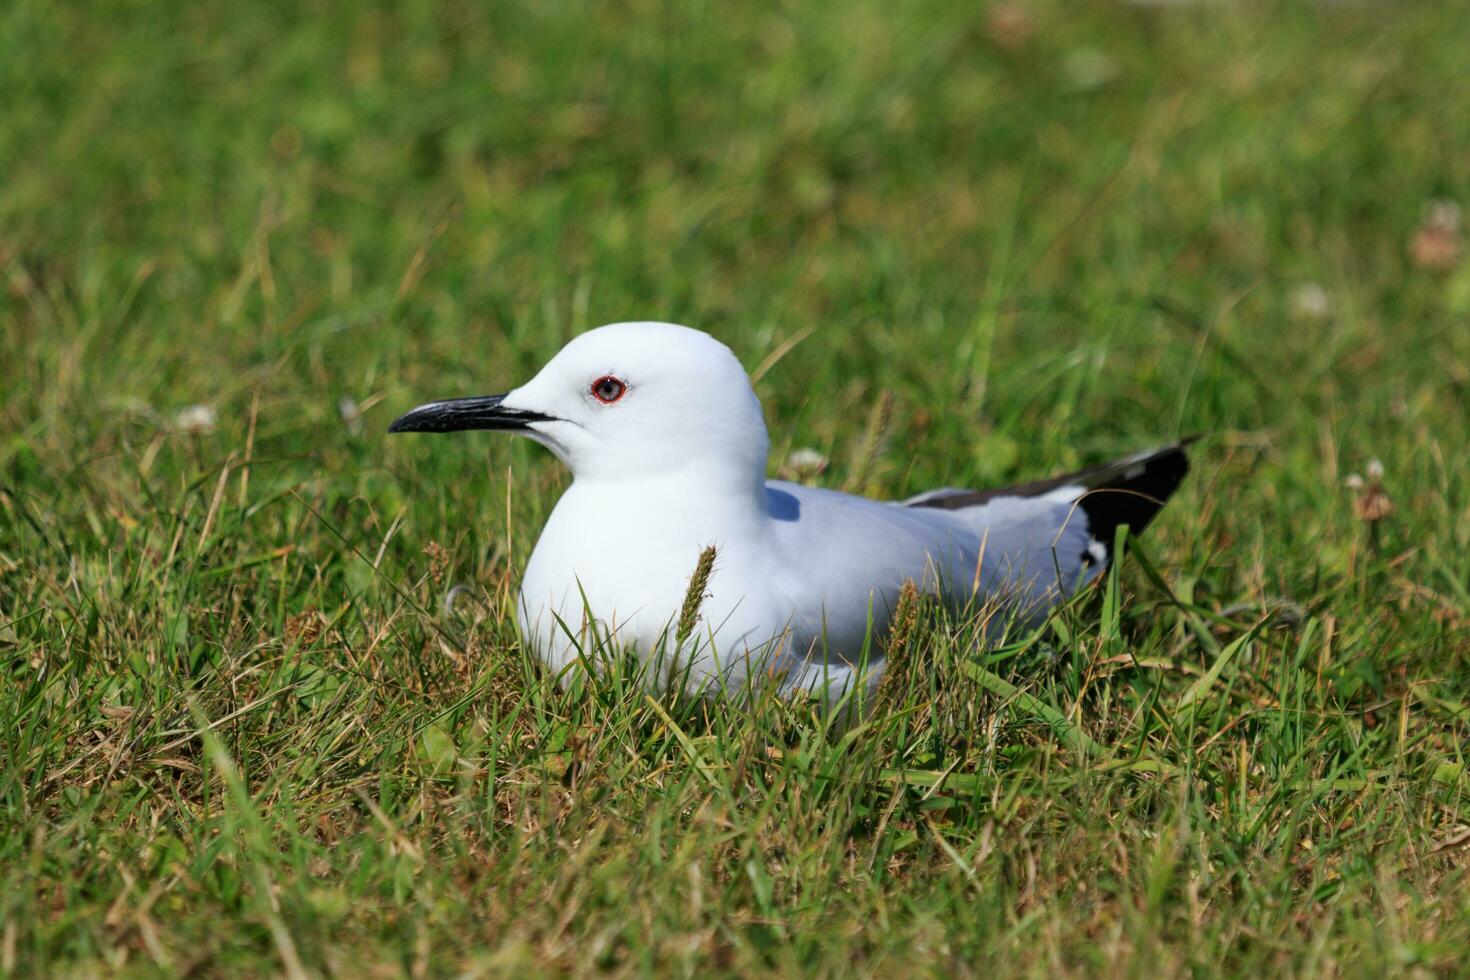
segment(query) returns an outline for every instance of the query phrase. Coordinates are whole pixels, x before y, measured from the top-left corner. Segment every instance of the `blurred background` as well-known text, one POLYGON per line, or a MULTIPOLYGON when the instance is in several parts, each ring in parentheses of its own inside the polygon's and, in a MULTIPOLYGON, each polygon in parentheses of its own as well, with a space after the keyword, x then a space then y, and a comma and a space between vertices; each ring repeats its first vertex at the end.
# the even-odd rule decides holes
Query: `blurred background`
MULTIPOLYGON (((756 372, 774 435, 773 471, 797 448, 829 462, 824 480, 884 494, 1025 477, 1203 431, 1207 465, 1179 509, 1233 555, 1222 588, 1290 592, 1350 570, 1361 538, 1343 479, 1378 457, 1415 506, 1397 544, 1440 555, 1432 573, 1464 588, 1470 282, 1461 209, 1470 181, 1470 9, 1459 3, 782 3, 551 3, 64 4, 19 0, 0 12, 0 271, 2 473, 56 520, 140 520, 229 460, 266 457, 255 486, 341 503, 344 532, 372 542, 402 513, 458 525, 505 492, 500 467, 517 459, 531 531, 564 477, 539 450, 477 440, 385 443, 381 430, 398 411, 428 398, 513 386, 578 330, 617 319, 671 319, 715 332, 756 372), (876 461, 854 459, 876 426, 882 437, 876 461)), ((510 553, 467 527, 477 568, 510 553)), ((254 526, 278 544, 300 523, 254 526)))
POLYGON ((1449 829, 1463 825, 1470 606, 1470 69, 1470 3, 1441 2, 878 2, 192 2, 7 0, 0 7, 0 803, 0 972, 53 957, 292 970, 291 934, 312 969, 361 957, 424 972, 435 952, 474 942, 531 966, 690 962, 700 948, 741 967, 820 963, 822 942, 862 930, 867 952, 969 963, 984 940, 1051 975, 1063 959, 1089 974, 1158 948, 1255 973, 1297 949, 1304 973, 1332 972, 1321 937, 1350 972, 1456 962, 1467 928, 1449 829), (1014 676, 1107 744, 1162 754, 1201 781, 1073 781, 1046 732, 1013 711, 961 726, 954 764, 938 728, 915 737, 978 788, 949 814, 957 848, 991 838, 990 795, 1014 808, 998 856, 965 879, 908 810, 875 834, 873 866, 847 883, 849 835, 901 794, 851 768, 837 745, 810 772, 844 772, 842 787, 776 772, 775 811, 742 782, 727 815, 772 814, 729 835, 652 715, 595 742, 596 703, 550 703, 522 680, 505 598, 566 475, 535 445, 487 436, 387 440, 389 420, 428 398, 506 390, 582 329, 621 319, 671 319, 714 332, 752 370, 773 433, 772 471, 881 496, 1031 478, 1200 432, 1194 473, 1143 542, 1161 581, 1127 567, 1124 625, 1084 612, 1064 670, 1014 676), (1172 604, 1160 581, 1226 629, 1258 624, 1209 700, 1194 681, 1220 643, 1172 604), (592 841, 581 934, 560 917, 567 841, 592 841), (454 582, 488 602, 468 639, 449 644, 438 610, 454 582), (699 862, 723 876, 720 897, 702 907, 699 862), (591 778, 565 761, 590 744, 591 778), (219 719, 214 746, 196 738, 204 717, 219 719))
POLYGON ((0 471, 45 489, 75 477, 76 460, 147 447, 154 434, 208 428, 208 437, 154 447, 186 468, 252 441, 257 453, 311 458, 280 464, 285 481, 334 479, 398 502, 370 473, 386 459, 431 457, 443 482, 484 481, 477 447, 383 446, 378 433, 398 410, 428 397, 509 387, 580 329, 619 319, 671 319, 715 332, 757 369, 778 452, 814 446, 842 469, 845 440, 882 390, 894 395, 893 431, 927 452, 887 460, 879 491, 1008 479, 1201 430, 1238 449, 1242 465, 1279 464, 1267 480, 1225 480, 1209 506, 1245 504, 1287 538, 1339 477, 1377 455, 1405 478, 1430 478, 1431 455, 1463 454, 1470 361, 1470 282, 1460 210, 1470 181, 1470 73, 1463 68, 1470 9, 1459 3, 845 3, 841 4, 573 3, 17 3, 0 11, 0 240, 3 418, 0 471))

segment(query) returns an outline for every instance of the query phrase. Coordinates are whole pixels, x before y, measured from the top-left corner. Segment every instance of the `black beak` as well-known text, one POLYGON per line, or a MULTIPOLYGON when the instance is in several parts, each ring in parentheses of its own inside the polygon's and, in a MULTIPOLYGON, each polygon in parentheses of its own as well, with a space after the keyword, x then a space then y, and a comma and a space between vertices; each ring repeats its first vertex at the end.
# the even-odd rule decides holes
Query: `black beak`
POLYGON ((491 395, 433 402, 416 408, 395 420, 389 427, 389 433, 412 432, 446 432, 468 430, 499 430, 512 431, 526 429, 532 422, 553 421, 555 417, 532 411, 502 406, 505 395, 491 395))

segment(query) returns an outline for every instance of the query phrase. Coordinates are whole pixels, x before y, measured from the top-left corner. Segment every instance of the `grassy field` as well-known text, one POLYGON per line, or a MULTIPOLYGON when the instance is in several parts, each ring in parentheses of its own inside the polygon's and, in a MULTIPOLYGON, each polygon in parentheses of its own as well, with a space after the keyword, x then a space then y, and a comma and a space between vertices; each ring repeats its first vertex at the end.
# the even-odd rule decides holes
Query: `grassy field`
POLYGON ((0 973, 19 975, 480 975, 510 973, 1137 975, 1464 973, 1470 928, 1470 272, 1455 202, 1470 205, 1470 7, 1460 2, 1305 4, 683 3, 61 3, 13 0, 0 8, 0 973), (504 390, 587 326, 636 317, 682 321, 720 335, 758 376, 779 469, 795 448, 830 459, 818 482, 884 495, 1028 478, 1201 431, 1194 475, 1115 575, 1037 635, 977 654, 967 626, 925 609, 904 643, 905 681, 867 726, 844 734, 793 704, 715 711, 647 699, 620 673, 563 694, 528 664, 509 616, 519 570, 567 476, 535 445, 496 438, 386 439, 388 420, 429 396, 504 390))

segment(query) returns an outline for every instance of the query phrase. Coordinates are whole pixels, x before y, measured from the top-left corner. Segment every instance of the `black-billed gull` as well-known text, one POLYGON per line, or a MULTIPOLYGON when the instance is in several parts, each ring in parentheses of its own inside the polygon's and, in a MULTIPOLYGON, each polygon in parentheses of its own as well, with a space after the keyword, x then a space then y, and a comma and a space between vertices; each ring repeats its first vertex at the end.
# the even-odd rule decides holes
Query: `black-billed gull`
POLYGON ((1182 442, 1058 478, 987 492, 945 488, 893 503, 766 478, 769 439, 758 399, 740 362, 727 347, 703 332, 673 324, 642 322, 603 326, 572 339, 531 381, 503 395, 451 399, 421 406, 395 420, 390 432, 440 432, 486 429, 520 432, 550 449, 575 476, 547 521, 526 568, 520 595, 520 630, 537 657, 559 672, 609 640, 655 666, 649 677, 706 694, 736 694, 763 677, 834 700, 849 691, 871 688, 883 670, 882 637, 906 581, 959 607, 989 607, 1030 623, 1103 573, 1119 525, 1142 530, 1183 478, 1189 467, 1182 442), (717 549, 694 633, 676 638, 675 629, 699 556, 710 545, 717 549))

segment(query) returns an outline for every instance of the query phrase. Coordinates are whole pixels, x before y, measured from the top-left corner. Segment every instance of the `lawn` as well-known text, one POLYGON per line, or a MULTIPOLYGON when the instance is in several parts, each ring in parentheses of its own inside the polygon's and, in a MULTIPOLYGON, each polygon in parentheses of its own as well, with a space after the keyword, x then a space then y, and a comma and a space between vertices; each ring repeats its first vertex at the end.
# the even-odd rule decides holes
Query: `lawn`
POLYGON ((705 3, 70 3, 15 0, 0 6, 0 973, 11 975, 899 974, 1023 975, 1460 974, 1470 934, 1470 269, 1459 206, 1470 207, 1470 6, 1463 3, 705 3), (387 439, 389 420, 430 397, 505 390, 584 328, 619 319, 673 319, 719 335, 758 378, 778 473, 797 449, 829 460, 814 482, 884 496, 1024 480, 1201 432, 1189 481, 1118 568, 1038 632, 978 651, 971 623, 919 607, 900 645, 908 667, 866 724, 844 731, 798 703, 713 708, 646 697, 624 670, 562 691, 529 663, 510 619, 519 572, 568 475, 538 446, 488 435, 387 439))

